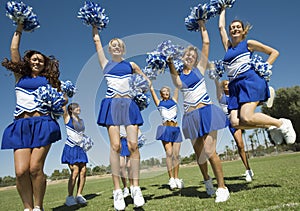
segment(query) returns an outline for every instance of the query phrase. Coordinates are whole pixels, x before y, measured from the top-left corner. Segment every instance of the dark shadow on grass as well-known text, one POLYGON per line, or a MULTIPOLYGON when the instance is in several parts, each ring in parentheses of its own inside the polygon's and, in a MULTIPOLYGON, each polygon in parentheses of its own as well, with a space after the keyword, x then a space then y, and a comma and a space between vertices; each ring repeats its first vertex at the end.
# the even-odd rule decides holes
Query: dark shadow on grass
MULTIPOLYGON (((62 205, 58 207, 52 208, 52 211, 68 211, 79 210, 81 208, 88 206, 88 204, 78 204, 76 205, 70 206, 62 205)), ((88 195, 84 195, 84 197, 87 201, 87 202, 92 199, 96 197, 102 195, 100 194, 86 194, 88 195)))

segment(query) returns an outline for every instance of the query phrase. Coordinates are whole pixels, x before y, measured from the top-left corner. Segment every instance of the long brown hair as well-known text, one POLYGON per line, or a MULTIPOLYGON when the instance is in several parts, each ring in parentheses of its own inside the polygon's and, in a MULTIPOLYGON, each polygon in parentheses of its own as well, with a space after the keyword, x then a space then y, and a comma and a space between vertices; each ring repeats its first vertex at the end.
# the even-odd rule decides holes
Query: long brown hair
POLYGON ((49 82, 53 87, 58 89, 58 91, 62 91, 60 87, 61 83, 59 79, 60 74, 59 67, 59 61, 53 56, 46 56, 40 52, 35 50, 29 50, 25 52, 25 53, 22 60, 19 62, 13 62, 6 58, 2 61, 2 66, 3 66, 7 69, 15 73, 19 74, 23 76, 30 76, 32 72, 32 70, 30 66, 30 58, 35 54, 39 54, 43 56, 45 63, 44 69, 40 72, 39 76, 45 76, 49 82))

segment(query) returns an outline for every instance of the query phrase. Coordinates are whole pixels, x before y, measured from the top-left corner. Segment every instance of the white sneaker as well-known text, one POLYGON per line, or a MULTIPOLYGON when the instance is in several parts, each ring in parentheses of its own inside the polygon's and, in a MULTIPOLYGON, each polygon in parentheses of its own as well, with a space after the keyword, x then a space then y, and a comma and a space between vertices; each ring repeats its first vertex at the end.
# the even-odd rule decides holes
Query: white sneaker
POLYGON ((209 177, 209 179, 205 181, 204 182, 207 194, 210 196, 214 195, 215 194, 215 190, 213 185, 211 177, 209 177))
POLYGON ((122 190, 120 189, 115 190, 113 191, 114 207, 117 210, 124 210, 126 206, 123 196, 122 190))
POLYGON ((30 211, 30 209, 29 208, 25 208, 24 211, 30 211))
POLYGON ((72 196, 68 196, 66 199, 65 205, 68 206, 73 206, 77 204, 77 203, 74 197, 72 196))
POLYGON ((128 195, 129 197, 130 192, 129 194, 129 190, 126 186, 123 190, 123 196, 125 199, 128 195))
POLYGON ((296 140, 296 134, 291 121, 289 119, 281 118, 280 119, 283 123, 280 127, 279 129, 281 132, 286 143, 287 144, 294 144, 296 140))
POLYGON ((279 145, 283 143, 283 135, 279 128, 275 127, 276 126, 272 126, 268 128, 268 130, 270 134, 272 141, 276 144, 274 145, 279 145))
POLYGON ((133 194, 132 192, 134 205, 136 207, 140 207, 144 205, 145 203, 145 201, 140 188, 139 186, 135 186, 137 187, 133 187, 133 194))
POLYGON ((253 176, 251 170, 246 170, 245 175, 246 175, 245 180, 248 182, 252 182, 252 178, 253 176))
POLYGON ((77 203, 80 204, 86 204, 87 202, 87 201, 82 195, 78 195, 76 198, 77 203))
POLYGON ((175 180, 175 185, 176 183, 177 188, 181 189, 184 188, 184 184, 182 179, 177 178, 173 179, 175 180))
MULTIPOLYGON (((33 210, 31 211, 42 211, 44 210, 39 207, 39 206, 35 206, 33 210)), ((27 209, 23 210, 25 211, 27 209)), ((29 209, 27 210, 29 211, 29 209)))
POLYGON ((230 194, 228 189, 227 187, 225 188, 218 188, 216 192, 216 197, 215 201, 216 203, 223 202, 227 201, 230 197, 230 194))
POLYGON ((171 190, 175 189, 176 187, 177 189, 177 186, 175 182, 175 180, 172 176, 169 180, 168 185, 169 185, 171 190))
POLYGON ((270 97, 268 99, 266 103, 266 105, 269 109, 270 108, 273 106, 273 102, 275 97, 275 91, 273 87, 269 86, 270 97))
POLYGON ((130 186, 130 193, 132 200, 133 198, 133 186, 130 186))

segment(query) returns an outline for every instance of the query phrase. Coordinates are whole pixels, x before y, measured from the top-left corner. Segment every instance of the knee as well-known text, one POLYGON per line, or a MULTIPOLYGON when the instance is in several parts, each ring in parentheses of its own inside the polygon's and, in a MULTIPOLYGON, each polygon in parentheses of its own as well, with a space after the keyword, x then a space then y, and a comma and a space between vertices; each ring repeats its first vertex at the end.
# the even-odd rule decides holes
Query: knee
POLYGON ((85 174, 86 176, 86 168, 82 168, 80 172, 80 174, 84 176, 85 174))
POLYGON ((111 144, 111 149, 116 152, 120 152, 121 147, 119 143, 113 143, 115 144, 111 144))
POLYGON ((17 179, 19 179, 27 176, 27 174, 28 176, 30 172, 29 169, 16 169, 16 170, 15 174, 17 179))
POLYGON ((235 128, 238 128, 239 124, 239 123, 238 119, 230 119, 231 126, 235 128))
POLYGON ((32 167, 31 165, 29 172, 30 170, 30 175, 33 177, 40 176, 38 175, 43 175, 44 173, 43 174, 43 170, 42 166, 38 165, 33 165, 32 167))
POLYGON ((246 125, 251 125, 255 122, 253 122, 253 118, 251 116, 247 115, 244 115, 240 117, 241 124, 246 125))
POLYGON ((131 153, 132 153, 138 150, 138 146, 137 142, 132 142, 128 141, 128 148, 131 153))
POLYGON ((169 158, 173 158, 173 152, 170 148, 170 150, 167 150, 166 153, 166 157, 169 158))

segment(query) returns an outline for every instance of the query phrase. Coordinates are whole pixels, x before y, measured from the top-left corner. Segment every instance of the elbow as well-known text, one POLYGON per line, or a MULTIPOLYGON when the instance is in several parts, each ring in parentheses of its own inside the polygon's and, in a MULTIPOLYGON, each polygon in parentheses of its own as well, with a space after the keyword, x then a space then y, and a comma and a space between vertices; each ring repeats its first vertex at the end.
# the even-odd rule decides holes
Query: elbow
POLYGON ((279 56, 279 51, 275 50, 273 54, 274 54, 276 58, 279 56))

